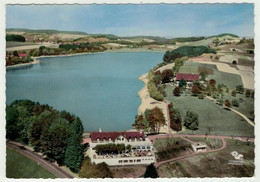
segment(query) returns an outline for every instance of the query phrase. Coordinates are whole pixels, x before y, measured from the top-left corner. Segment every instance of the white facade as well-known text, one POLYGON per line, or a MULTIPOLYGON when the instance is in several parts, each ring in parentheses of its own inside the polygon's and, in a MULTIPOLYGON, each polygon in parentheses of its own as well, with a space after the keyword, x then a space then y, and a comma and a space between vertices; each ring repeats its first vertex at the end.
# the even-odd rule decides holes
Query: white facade
POLYGON ((107 140, 101 140, 97 139, 97 141, 91 141, 90 143, 89 154, 88 154, 91 159, 92 162, 97 164, 100 163, 104 162, 108 164, 110 166, 114 166, 135 165, 148 165, 151 163, 155 163, 155 156, 154 154, 155 150, 153 146, 151 141, 147 138, 144 139, 142 138, 127 139, 123 136, 121 135, 117 137, 117 138, 113 140, 110 138, 107 140), (131 151, 128 151, 128 153, 118 154, 103 155, 99 155, 95 152, 94 148, 98 145, 110 144, 108 143, 118 144, 131 145, 131 151))

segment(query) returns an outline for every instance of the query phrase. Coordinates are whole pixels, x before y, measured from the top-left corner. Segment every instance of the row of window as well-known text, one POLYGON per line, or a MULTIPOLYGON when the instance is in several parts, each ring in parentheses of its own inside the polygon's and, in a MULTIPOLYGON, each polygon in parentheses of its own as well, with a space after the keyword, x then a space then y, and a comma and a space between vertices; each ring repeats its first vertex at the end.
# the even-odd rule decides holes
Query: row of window
MULTIPOLYGON (((141 162, 141 159, 136 159, 138 160, 120 160, 117 162, 122 163, 129 163, 127 162, 131 163, 136 162, 141 162)), ((148 158, 146 159, 142 159, 142 161, 153 160, 152 158, 148 158)))
POLYGON ((152 147, 148 146, 137 146, 137 149, 148 149, 148 150, 152 147))

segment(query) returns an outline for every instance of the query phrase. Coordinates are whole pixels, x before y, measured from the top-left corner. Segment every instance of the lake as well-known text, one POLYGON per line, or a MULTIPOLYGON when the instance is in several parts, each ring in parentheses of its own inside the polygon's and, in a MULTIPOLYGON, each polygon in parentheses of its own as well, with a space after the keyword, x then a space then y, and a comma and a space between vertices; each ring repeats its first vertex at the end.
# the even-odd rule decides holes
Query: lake
POLYGON ((17 99, 28 99, 39 102, 42 104, 47 104, 58 110, 65 110, 80 117, 83 123, 85 131, 98 131, 100 127, 104 131, 118 131, 131 129, 141 101, 138 93, 145 84, 137 78, 147 72, 161 61, 164 53, 160 52, 133 52, 131 53, 101 53, 49 58, 38 58, 41 62, 38 64, 20 69, 9 69, 6 73, 6 103, 9 104, 17 99))

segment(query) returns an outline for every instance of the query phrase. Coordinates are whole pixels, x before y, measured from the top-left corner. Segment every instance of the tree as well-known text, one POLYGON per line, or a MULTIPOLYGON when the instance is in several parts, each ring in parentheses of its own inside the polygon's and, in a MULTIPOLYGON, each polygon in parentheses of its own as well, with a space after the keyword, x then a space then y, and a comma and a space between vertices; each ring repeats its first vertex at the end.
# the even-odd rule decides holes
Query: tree
POLYGON ((145 112, 145 115, 151 129, 156 132, 159 133, 159 132, 161 125, 165 124, 165 120, 162 110, 157 107, 153 108, 152 110, 148 110, 148 108, 145 112))
POLYGON ((229 107, 230 109, 231 105, 229 100, 225 100, 225 105, 228 109, 229 107))
POLYGON ((166 83, 170 82, 173 77, 173 71, 171 69, 167 69, 163 71, 161 75, 162 79, 162 83, 166 83))
POLYGON ((14 139, 18 138, 19 134, 20 133, 18 133, 20 129, 17 127, 18 123, 18 114, 17 110, 14 107, 8 106, 6 108, 6 138, 12 140, 16 140, 14 139))
POLYGON ((83 152, 83 146, 81 145, 82 139, 83 127, 82 123, 78 117, 72 122, 70 129, 71 133, 71 135, 68 140, 68 143, 65 154, 65 160, 64 162, 72 171, 77 173, 79 170, 84 156, 83 152))
POLYGON ((236 97, 236 91, 234 89, 231 93, 232 96, 235 97, 236 97))
POLYGON ((210 82, 211 87, 215 87, 216 81, 214 79, 210 79, 209 84, 210 82))
POLYGON ((200 72, 200 74, 201 80, 205 81, 206 77, 208 76, 208 72, 207 71, 204 71, 200 72))
POLYGON ((182 78, 179 82, 179 87, 181 87, 186 86, 187 82, 182 78))
POLYGON ((144 174, 144 178, 158 178, 159 176, 153 163, 152 163, 146 167, 146 170, 144 174))
POLYGON ((174 108, 172 104, 170 104, 168 105, 170 120, 170 126, 173 130, 177 131, 181 131, 182 129, 182 121, 180 112, 176 109, 174 108))
POLYGON ((180 96, 180 94, 181 92, 179 87, 177 87, 173 90, 173 94, 176 96, 180 96))
POLYGON ((237 93, 243 94, 244 93, 244 89, 243 85, 237 85, 236 90, 237 93))
POLYGON ((189 111, 187 111, 186 114, 184 121, 184 127, 185 125, 187 129, 193 130, 197 130, 199 127, 198 113, 197 115, 196 113, 189 111))
POLYGON ((200 94, 201 92, 201 87, 199 85, 195 84, 194 84, 191 90, 193 96, 196 96, 200 94))
POLYGON ((13 54, 16 58, 17 57, 19 56, 17 51, 14 51, 13 54))
POLYGON ((251 93, 252 92, 248 89, 247 88, 245 95, 247 96, 245 97, 250 97, 251 93))

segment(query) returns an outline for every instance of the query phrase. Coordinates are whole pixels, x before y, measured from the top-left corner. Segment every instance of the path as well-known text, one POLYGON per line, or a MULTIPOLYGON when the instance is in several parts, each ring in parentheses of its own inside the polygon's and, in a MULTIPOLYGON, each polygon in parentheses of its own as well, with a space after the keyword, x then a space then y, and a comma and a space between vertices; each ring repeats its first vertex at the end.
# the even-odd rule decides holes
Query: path
MULTIPOLYGON (((248 119, 245 115, 231 108, 229 108, 231 111, 239 115, 245 119, 248 123, 254 127, 255 125, 252 121, 248 119)), ((213 97, 206 96, 206 98, 208 98, 210 100, 214 101, 216 103, 217 102, 216 99, 212 98, 213 97)))
POLYGON ((22 145, 16 142, 8 141, 6 143, 7 148, 8 147, 9 147, 18 151, 29 158, 36 162, 41 166, 52 173, 59 178, 75 178, 74 176, 60 167, 56 164, 50 162, 43 159, 43 157, 37 153, 34 152, 27 147, 24 147, 27 149, 22 149, 18 147, 22 145))

